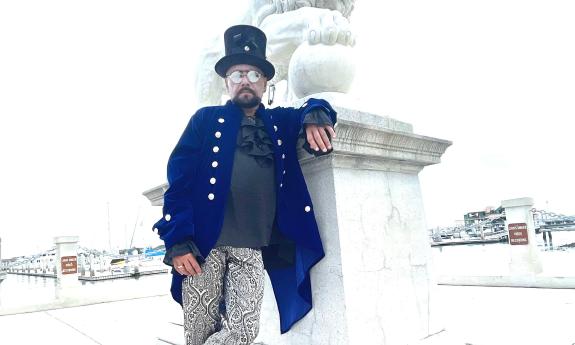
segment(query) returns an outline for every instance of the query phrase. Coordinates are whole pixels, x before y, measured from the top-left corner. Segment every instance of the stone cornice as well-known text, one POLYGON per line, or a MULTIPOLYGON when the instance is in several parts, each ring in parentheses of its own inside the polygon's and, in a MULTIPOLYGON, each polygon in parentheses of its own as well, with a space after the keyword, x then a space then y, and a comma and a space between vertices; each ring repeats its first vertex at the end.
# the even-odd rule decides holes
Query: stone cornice
POLYGON ((163 184, 147 190, 142 193, 145 196, 149 199, 153 207, 154 206, 163 206, 163 197, 165 192, 168 188, 168 182, 163 184))
MULTIPOLYGON (((425 166, 440 163, 443 154, 452 143, 451 141, 413 134, 411 125, 390 118, 340 107, 335 107, 338 114, 338 122, 336 128, 337 135, 333 142, 334 149, 332 165, 350 168, 377 170, 411 171, 416 172, 425 166)), ((302 151, 299 155, 301 161, 304 165, 312 156, 302 151)))

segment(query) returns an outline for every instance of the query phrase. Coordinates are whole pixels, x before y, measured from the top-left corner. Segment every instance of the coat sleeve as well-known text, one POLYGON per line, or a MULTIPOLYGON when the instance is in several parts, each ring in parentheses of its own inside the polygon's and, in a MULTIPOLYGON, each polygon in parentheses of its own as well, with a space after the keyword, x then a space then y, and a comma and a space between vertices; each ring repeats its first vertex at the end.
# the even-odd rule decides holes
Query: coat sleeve
POLYGON ((300 108, 294 109, 292 113, 289 117, 290 125, 289 123, 290 132, 290 136, 295 139, 299 136, 303 128, 304 123, 306 123, 306 118, 313 113, 317 112, 321 112, 328 116, 331 121, 331 125, 335 125, 337 121, 337 114, 336 112, 327 101, 320 99, 309 98, 300 108))
POLYGON ((170 156, 167 165, 167 177, 169 186, 164 195, 163 217, 154 224, 154 228, 164 242, 167 250, 171 249, 174 245, 180 243, 194 239, 194 213, 192 201, 193 185, 202 148, 203 141, 201 135, 202 131, 201 126, 204 113, 201 109, 192 117, 170 156))

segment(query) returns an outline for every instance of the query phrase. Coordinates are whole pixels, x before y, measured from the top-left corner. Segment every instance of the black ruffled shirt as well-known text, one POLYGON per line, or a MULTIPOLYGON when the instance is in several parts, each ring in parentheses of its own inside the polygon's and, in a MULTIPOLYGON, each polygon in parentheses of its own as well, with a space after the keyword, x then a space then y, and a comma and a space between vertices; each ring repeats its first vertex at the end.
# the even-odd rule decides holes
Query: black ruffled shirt
MULTIPOLYGON (((275 213, 276 199, 273 150, 274 146, 266 132, 263 121, 258 117, 252 117, 244 116, 242 120, 237 138, 237 147, 235 152, 230 189, 227 201, 223 223, 220 236, 215 246, 227 246, 247 248, 260 248, 272 245, 289 245, 278 230, 275 224, 275 213)), ((204 259, 192 240, 175 245, 168 250, 163 262, 171 266, 173 257, 189 253, 193 253, 201 263, 204 259)), ((328 115, 321 110, 316 110, 309 113, 304 120, 304 124, 334 125, 328 115)), ((303 128, 300 134, 300 141, 308 152, 318 156, 331 152, 312 151, 304 137, 303 128)))
POLYGON ((260 248, 269 244, 274 221, 276 199, 273 150, 274 146, 271 140, 265 131, 263 121, 258 117, 251 117, 243 116, 237 138, 237 147, 235 152, 230 189, 227 201, 221 234, 215 246, 227 246, 251 248, 260 248))

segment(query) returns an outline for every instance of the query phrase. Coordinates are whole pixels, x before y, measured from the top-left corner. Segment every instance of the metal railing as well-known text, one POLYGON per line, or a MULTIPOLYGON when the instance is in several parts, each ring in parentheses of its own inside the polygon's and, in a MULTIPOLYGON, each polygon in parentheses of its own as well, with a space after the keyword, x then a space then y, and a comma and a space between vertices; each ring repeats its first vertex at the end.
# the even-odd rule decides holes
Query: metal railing
POLYGON ((541 231, 550 230, 556 231, 565 230, 575 230, 575 216, 568 216, 561 214, 544 210, 539 210, 534 208, 530 210, 532 211, 534 217, 535 227, 536 229, 541 231))

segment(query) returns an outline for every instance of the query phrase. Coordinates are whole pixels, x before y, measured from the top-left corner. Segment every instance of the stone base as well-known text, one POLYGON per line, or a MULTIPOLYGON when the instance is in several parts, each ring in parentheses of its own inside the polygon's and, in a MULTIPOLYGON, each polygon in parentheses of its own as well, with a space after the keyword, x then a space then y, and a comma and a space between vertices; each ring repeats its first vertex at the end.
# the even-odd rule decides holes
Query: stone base
POLYGON ((402 345, 418 341, 442 329, 439 321, 431 318, 434 307, 433 292, 435 286, 430 267, 430 247, 428 242, 418 173, 424 166, 439 163, 440 157, 451 143, 446 141, 413 134, 411 125, 385 117, 345 108, 335 102, 334 106, 338 112, 337 136, 333 143, 334 151, 331 155, 315 158, 301 152, 300 160, 312 199, 325 250, 327 255, 312 271, 314 309, 289 332, 280 337, 277 309, 269 280, 266 289, 258 341, 265 344, 311 344, 315 345, 366 344, 402 345))

